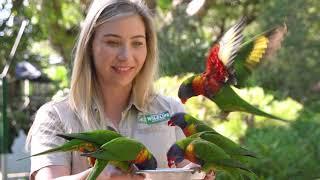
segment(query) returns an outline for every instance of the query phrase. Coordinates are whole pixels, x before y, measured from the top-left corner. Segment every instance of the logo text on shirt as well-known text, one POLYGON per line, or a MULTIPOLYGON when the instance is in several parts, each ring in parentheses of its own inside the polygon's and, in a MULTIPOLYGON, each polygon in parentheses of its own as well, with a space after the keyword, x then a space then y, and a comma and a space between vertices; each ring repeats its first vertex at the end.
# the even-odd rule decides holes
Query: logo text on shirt
POLYGON ((168 111, 164 111, 166 112, 156 113, 158 114, 152 114, 142 115, 138 120, 140 123, 151 124, 157 123, 168 120, 170 117, 170 115, 168 111))

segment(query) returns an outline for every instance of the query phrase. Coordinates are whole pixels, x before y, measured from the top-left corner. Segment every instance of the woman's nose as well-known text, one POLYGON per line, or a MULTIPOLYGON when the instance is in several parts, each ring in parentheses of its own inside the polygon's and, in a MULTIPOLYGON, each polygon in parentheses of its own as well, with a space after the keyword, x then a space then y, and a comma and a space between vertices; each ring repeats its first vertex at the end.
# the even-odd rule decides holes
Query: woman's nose
POLYGON ((130 51, 129 47, 125 46, 123 46, 119 51, 118 55, 118 59, 122 61, 125 61, 129 59, 130 57, 130 51))

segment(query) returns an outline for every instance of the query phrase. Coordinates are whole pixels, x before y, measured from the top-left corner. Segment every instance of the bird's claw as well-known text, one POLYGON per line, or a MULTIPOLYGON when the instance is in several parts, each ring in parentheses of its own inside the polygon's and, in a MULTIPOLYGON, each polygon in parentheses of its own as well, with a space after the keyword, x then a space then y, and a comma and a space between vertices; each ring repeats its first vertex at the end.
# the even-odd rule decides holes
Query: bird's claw
POLYGON ((190 163, 182 168, 187 169, 189 169, 193 170, 192 173, 199 172, 201 172, 201 166, 197 164, 193 163, 190 163))
POLYGON ((201 171, 201 167, 193 167, 189 169, 193 170, 192 173, 193 175, 195 172, 199 172, 200 174, 201 171))
POLYGON ((133 164, 130 166, 130 170, 129 171, 134 173, 140 170, 139 169, 135 164, 133 164))

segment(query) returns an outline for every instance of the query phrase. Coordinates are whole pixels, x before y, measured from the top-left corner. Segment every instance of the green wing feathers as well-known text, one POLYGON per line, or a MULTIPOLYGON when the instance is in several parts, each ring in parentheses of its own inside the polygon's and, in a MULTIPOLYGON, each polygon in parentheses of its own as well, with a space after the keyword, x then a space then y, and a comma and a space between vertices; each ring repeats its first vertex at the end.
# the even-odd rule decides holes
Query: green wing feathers
POLYGON ((119 137, 123 136, 116 132, 108 130, 97 130, 95 131, 85 132, 79 133, 61 134, 57 134, 57 136, 61 137, 68 140, 77 139, 79 139, 97 144, 99 146, 100 146, 109 141, 118 137, 119 137))
POLYGON ((87 156, 93 157, 99 159, 107 160, 122 161, 129 161, 134 160, 137 156, 137 154, 145 147, 141 143, 135 140, 125 137, 121 137, 114 139, 104 144, 96 151, 91 153, 86 153, 82 155, 87 156), (125 152, 124 149, 128 149, 125 152))

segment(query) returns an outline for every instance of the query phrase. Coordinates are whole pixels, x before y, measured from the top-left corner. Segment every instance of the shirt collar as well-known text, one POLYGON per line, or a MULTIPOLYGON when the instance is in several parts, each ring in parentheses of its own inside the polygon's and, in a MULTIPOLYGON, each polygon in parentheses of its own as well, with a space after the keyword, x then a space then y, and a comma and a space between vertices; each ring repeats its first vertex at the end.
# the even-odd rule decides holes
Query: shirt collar
MULTIPOLYGON (((127 112, 128 111, 134 106, 137 110, 141 112, 145 112, 145 109, 139 105, 138 104, 133 95, 132 96, 132 92, 131 94, 128 105, 124 110, 123 112, 127 112)), ((95 104, 93 104, 92 107, 95 112, 96 112, 100 111, 98 110, 98 106, 95 104)))
POLYGON ((129 102, 127 108, 124 110, 125 112, 130 110, 133 106, 139 111, 142 112, 144 112, 144 108, 142 108, 142 107, 137 104, 139 103, 136 103, 135 98, 131 95, 133 94, 131 94, 129 102))

